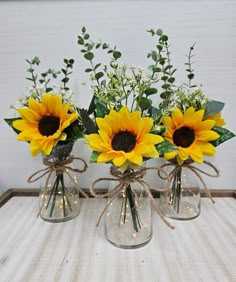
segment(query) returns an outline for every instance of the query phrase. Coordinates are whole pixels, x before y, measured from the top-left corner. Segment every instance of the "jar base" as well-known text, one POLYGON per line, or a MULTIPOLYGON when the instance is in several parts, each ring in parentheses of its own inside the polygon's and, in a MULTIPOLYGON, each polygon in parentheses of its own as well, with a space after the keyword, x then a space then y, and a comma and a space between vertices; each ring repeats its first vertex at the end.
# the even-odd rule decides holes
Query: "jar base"
POLYGON ((190 220, 196 218, 200 215, 200 203, 199 206, 197 208, 193 205, 188 202, 186 202, 182 200, 180 205, 179 207, 179 211, 177 212, 172 206, 168 204, 164 204, 161 206, 161 210, 164 216, 165 216, 172 219, 181 220, 190 220))
POLYGON ((144 242, 134 245, 130 245, 120 244, 115 242, 111 240, 108 239, 110 238, 107 238, 107 241, 114 246, 118 248, 125 249, 137 249, 143 247, 148 244, 151 240, 152 239, 152 235, 151 233, 150 237, 147 238, 144 242))
POLYGON ((78 213, 73 215, 74 216, 63 217, 65 218, 51 218, 43 217, 41 214, 40 217, 41 219, 47 222, 54 223, 59 223, 68 221, 73 219, 79 215, 79 211, 78 213))

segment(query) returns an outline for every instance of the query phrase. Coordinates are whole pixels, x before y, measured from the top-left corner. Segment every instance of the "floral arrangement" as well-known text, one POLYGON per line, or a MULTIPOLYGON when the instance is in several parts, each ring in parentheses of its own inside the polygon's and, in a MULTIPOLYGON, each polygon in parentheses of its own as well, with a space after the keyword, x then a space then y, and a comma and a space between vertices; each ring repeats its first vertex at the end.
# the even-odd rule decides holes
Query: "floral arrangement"
MULTIPOLYGON (((111 48, 109 44, 100 41, 96 43, 91 38, 84 26, 81 33, 78 37, 78 43, 84 58, 91 66, 84 71, 90 75, 92 97, 90 105, 87 112, 83 111, 82 118, 87 131, 86 141, 92 152, 90 161, 94 163, 112 163, 110 172, 113 177, 107 180, 115 180, 118 184, 109 192, 102 195, 102 197, 110 197, 103 213, 117 197, 123 198, 120 219, 124 225, 126 222, 129 206, 132 217, 133 228, 137 233, 141 233, 142 227, 140 223, 140 210, 138 213, 138 201, 141 199, 135 199, 138 193, 132 189, 133 183, 138 182, 145 190, 151 202, 164 221, 172 228, 173 228, 162 216, 149 190, 152 189, 159 191, 159 189, 151 186, 142 179, 148 169, 160 170, 156 167, 139 168, 145 161, 151 158, 157 158, 167 152, 175 151, 176 147, 160 135, 158 130, 154 125, 155 120, 152 118, 154 107, 153 109, 151 95, 157 94, 157 89, 153 87, 154 78, 142 69, 134 66, 129 66, 123 63, 117 61, 122 57, 122 53, 115 47, 111 48), (99 49, 106 52, 110 58, 109 62, 106 65, 96 61, 96 53, 99 49)), ((101 195, 96 193, 93 186, 100 181, 106 180, 101 177, 92 183, 90 191, 93 196, 100 198, 101 195)))
POLYGON ((79 190, 84 196, 88 196, 78 187, 75 176, 73 176, 69 173, 83 172, 87 169, 87 164, 83 159, 71 156, 74 143, 78 138, 84 137, 84 127, 80 115, 80 109, 73 100, 73 93, 68 86, 69 77, 73 69, 74 59, 64 59, 64 65, 59 72, 50 68, 46 71, 39 74, 34 69, 40 65, 40 60, 37 56, 30 60, 26 60, 29 65, 27 72, 31 75, 26 78, 34 84, 28 89, 28 93, 23 97, 19 98, 15 105, 10 106, 17 112, 17 117, 11 118, 6 118, 5 120, 17 134, 17 140, 28 142, 32 156, 42 153, 43 159, 43 163, 46 167, 34 173, 28 178, 28 182, 34 182, 46 176, 45 182, 41 190, 40 197, 40 216, 45 220, 54 222, 59 221, 65 221, 78 214, 78 204, 79 190), (83 164, 83 169, 74 169, 71 165, 74 159, 80 160, 83 164), (62 75, 59 88, 53 84, 53 80, 58 78, 61 73, 62 75))
MULTIPOLYGON (((157 41, 156 49, 151 51, 147 56, 152 59, 153 63, 149 68, 156 83, 160 85, 161 92, 160 95, 161 101, 155 114, 155 123, 163 127, 163 137, 179 149, 172 152, 165 152, 163 157, 170 162, 162 166, 164 167, 172 166, 173 170, 169 174, 171 183, 171 187, 168 201, 169 205, 173 205, 175 212, 180 213, 181 198, 183 191, 181 180, 182 168, 186 167, 196 175, 202 184, 212 201, 214 202, 208 189, 200 173, 215 177, 219 176, 219 170, 210 163, 204 160, 204 156, 214 156, 216 152, 216 147, 236 135, 224 127, 225 123, 221 113, 225 103, 219 101, 211 100, 204 94, 201 86, 193 85, 192 82, 195 76, 192 62, 194 45, 190 47, 187 57, 187 62, 185 63, 188 82, 177 85, 174 75, 176 71, 171 62, 169 38, 161 29, 156 30, 152 29, 148 31, 159 39, 157 41), (214 170, 215 174, 211 174, 194 166, 192 163, 205 164, 214 170)), ((197 198, 194 192, 190 192, 190 188, 186 189, 186 197, 189 197, 190 193, 197 198)), ((188 211, 193 210, 193 208, 189 208, 188 211)), ((182 209, 187 211, 186 207, 182 209)))
POLYGON ((14 130, 18 134, 16 138, 20 141, 25 141, 29 143, 32 156, 34 156, 41 152, 47 155, 49 155, 54 147, 58 144, 73 142, 77 139, 83 137, 84 131, 83 125, 79 114, 79 110, 72 98, 73 93, 67 85, 69 81, 69 76, 72 72, 74 61, 73 59, 64 59, 65 66, 59 71, 49 69, 39 75, 35 73, 35 66, 39 66, 41 60, 37 57, 35 57, 31 60, 26 60, 29 65, 27 72, 30 73, 30 77, 26 78, 34 84, 28 90, 29 94, 19 98, 15 105, 10 106, 18 112, 18 117, 4 119, 14 130), (61 81, 62 84, 57 91, 56 85, 51 85, 51 79, 57 79, 60 72, 64 75, 61 81))

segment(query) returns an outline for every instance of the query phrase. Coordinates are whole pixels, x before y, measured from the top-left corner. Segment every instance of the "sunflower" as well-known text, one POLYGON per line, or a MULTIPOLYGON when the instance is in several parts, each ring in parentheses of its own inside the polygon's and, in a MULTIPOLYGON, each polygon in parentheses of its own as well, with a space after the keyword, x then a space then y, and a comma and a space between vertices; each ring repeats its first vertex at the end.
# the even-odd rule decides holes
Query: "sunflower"
POLYGON ((189 107, 183 114, 179 108, 176 108, 171 117, 169 116, 163 116, 162 122, 167 128, 164 134, 165 138, 179 148, 179 151, 166 153, 165 152, 164 156, 166 160, 172 159, 176 157, 179 164, 181 164, 189 158, 198 163, 203 163, 203 155, 209 156, 213 156, 216 152, 215 148, 209 141, 217 140, 219 136, 215 131, 211 130, 215 124, 215 120, 203 120, 204 110, 200 110, 196 111, 193 107, 189 107))
POLYGON ((74 121, 78 118, 78 114, 74 112, 72 113, 68 113, 71 106, 70 104, 62 104, 62 97, 54 94, 45 93, 42 97, 41 103, 32 98, 29 99, 28 104, 28 108, 22 108, 18 109, 21 119, 16 120, 12 123, 14 128, 20 131, 18 135, 17 139, 21 141, 26 141, 30 142, 30 149, 33 157, 39 153, 42 152, 47 155, 49 155, 53 148, 60 140, 66 140, 67 136, 63 131, 66 128, 74 121))
POLYGON ((86 138, 89 144, 89 148, 99 153, 97 160, 98 163, 103 163, 112 161, 115 166, 121 168, 122 171, 126 170, 128 166, 132 168, 139 166, 143 163, 143 157, 151 158, 158 157, 159 155, 154 145, 163 141, 163 139, 160 135, 151 134, 150 131, 153 125, 153 119, 148 117, 141 118, 141 112, 130 112, 128 107, 124 106, 117 112, 111 109, 110 113, 103 118, 95 118, 99 129, 97 134, 89 134, 86 138))

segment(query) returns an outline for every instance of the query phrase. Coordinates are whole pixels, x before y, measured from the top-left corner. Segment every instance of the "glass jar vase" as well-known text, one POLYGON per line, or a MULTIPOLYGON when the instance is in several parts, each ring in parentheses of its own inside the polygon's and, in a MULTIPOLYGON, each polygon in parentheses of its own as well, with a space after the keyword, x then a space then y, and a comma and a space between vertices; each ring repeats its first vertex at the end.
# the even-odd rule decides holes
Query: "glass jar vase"
POLYGON ((46 221, 53 222, 63 222, 71 219, 75 217, 79 214, 79 191, 77 185, 77 179, 73 170, 73 158, 71 154, 73 147, 73 143, 66 143, 68 144, 59 145, 59 144, 54 147, 50 155, 43 155, 42 158, 43 164, 48 168, 48 172, 42 179, 40 187, 41 189, 39 199, 40 210, 39 214, 42 219, 46 221))
POLYGON ((151 214, 152 212, 150 200, 143 186, 137 180, 143 178, 143 174, 139 175, 139 170, 133 170, 129 169, 122 174, 120 171, 119 184, 115 181, 110 181, 108 204, 105 220, 105 231, 106 237, 109 242, 117 247, 129 249, 141 247, 147 244, 152 239, 152 227, 151 214), (114 195, 117 191, 118 188, 118 193, 114 195))
POLYGON ((200 190, 196 176, 191 170, 188 166, 180 166, 177 164, 175 164, 173 169, 170 165, 171 171, 169 169, 170 183, 169 191, 163 192, 160 195, 160 208, 164 216, 174 219, 187 220, 195 218, 200 215, 200 190))

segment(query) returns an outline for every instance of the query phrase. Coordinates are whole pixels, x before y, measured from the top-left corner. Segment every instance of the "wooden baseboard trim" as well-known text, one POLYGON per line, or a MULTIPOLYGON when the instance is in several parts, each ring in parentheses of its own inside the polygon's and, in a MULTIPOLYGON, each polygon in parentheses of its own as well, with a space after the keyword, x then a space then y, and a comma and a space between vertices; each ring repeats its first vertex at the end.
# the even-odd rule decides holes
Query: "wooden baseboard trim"
MULTIPOLYGON (((39 195, 40 189, 21 189, 13 188, 7 190, 1 195, 0 196, 0 207, 2 206, 9 200, 13 197, 18 196, 18 197, 22 196, 24 197, 29 196, 33 196, 37 197, 39 195)), ((211 192, 212 197, 232 197, 236 199, 236 190, 219 190, 213 189, 209 191, 211 192)), ((104 189, 98 189, 96 192, 99 194, 103 194, 108 190, 104 189)), ((203 190, 201 190, 201 197, 208 197, 208 194, 203 190)), ((152 195, 156 198, 159 198, 160 194, 160 193, 154 191, 152 195)), ((83 189, 84 193, 85 192, 90 198, 91 196, 89 189, 83 189)), ((83 197, 82 193, 80 196, 83 197)))

